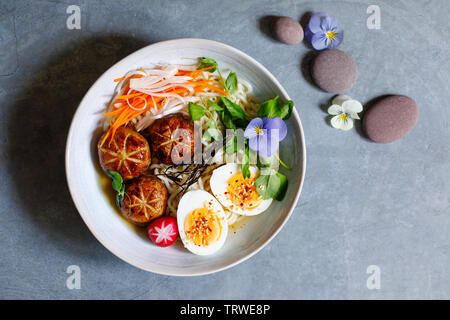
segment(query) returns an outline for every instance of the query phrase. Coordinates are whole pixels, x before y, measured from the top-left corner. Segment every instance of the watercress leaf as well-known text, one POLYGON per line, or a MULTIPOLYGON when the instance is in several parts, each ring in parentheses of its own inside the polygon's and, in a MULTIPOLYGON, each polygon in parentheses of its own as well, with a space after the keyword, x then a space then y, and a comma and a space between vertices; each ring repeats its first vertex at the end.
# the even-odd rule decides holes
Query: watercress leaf
POLYGON ((206 109, 202 106, 189 102, 188 107, 191 118, 192 121, 196 121, 200 119, 206 113, 206 109))
POLYGON ((117 193, 116 198, 116 204, 118 208, 121 208, 121 203, 124 198, 123 194, 119 193, 117 193))
POLYGON ((265 157, 258 156, 257 162, 258 167, 262 169, 268 168, 269 169, 278 169, 278 159, 276 158, 276 154, 275 152, 272 156, 264 158, 265 157))
POLYGON ((276 193, 279 186, 278 184, 277 186, 278 179, 273 179, 274 175, 275 174, 260 174, 256 180, 255 181, 256 190, 263 200, 267 200, 273 198, 276 193))
POLYGON ((277 200, 280 201, 282 201, 286 193, 288 185, 288 180, 286 176, 278 172, 277 171, 276 175, 279 180, 279 186, 277 194, 273 197, 277 200))
POLYGON ((106 172, 109 177, 114 180, 115 179, 122 179, 121 174, 117 172, 112 170, 107 170, 106 172))
POLYGON ((251 174, 250 169, 250 160, 248 143, 246 142, 243 156, 242 161, 242 169, 241 167, 242 173, 244 178, 250 178, 251 174))
POLYGON ((115 191, 120 192, 121 189, 123 184, 122 185, 122 181, 115 179, 112 182, 112 186, 115 191))
POLYGON ((247 115, 245 112, 238 104, 234 103, 230 100, 222 96, 221 98, 220 96, 220 102, 221 104, 227 112, 224 112, 229 114, 233 123, 234 123, 235 127, 244 128, 248 125, 248 120, 246 119, 247 115))
POLYGON ((284 120, 289 119, 291 115, 294 105, 293 101, 291 100, 290 100, 286 102, 279 107, 279 114, 278 116, 284 120))
POLYGON ((224 110, 223 107, 219 106, 218 104, 211 100, 209 100, 209 110, 212 111, 220 112, 224 110))
POLYGON ((290 118, 294 105, 292 99, 284 103, 280 102, 277 95, 274 99, 268 100, 262 103, 257 113, 258 117, 269 117, 267 118, 279 117, 284 120, 290 118))
POLYGON ((261 118, 265 117, 272 118, 276 116, 277 116, 278 111, 278 104, 277 99, 278 101, 278 95, 274 98, 266 101, 262 103, 258 111, 257 115, 261 118))
POLYGON ((231 71, 228 76, 225 82, 225 87, 227 91, 229 94, 233 94, 236 90, 238 86, 238 81, 237 74, 233 71, 231 71))
POLYGON ((217 112, 223 125, 228 129, 236 129, 237 127, 235 123, 233 121, 232 117, 228 111, 226 110, 224 110, 220 112, 218 110, 217 112))
POLYGON ((110 170, 107 170, 107 174, 112 180, 112 186, 114 190, 118 192, 121 190, 123 183, 123 179, 121 175, 118 172, 110 170))
POLYGON ((282 174, 273 170, 269 170, 271 171, 267 174, 261 174, 255 181, 256 189, 258 193, 264 200, 271 199, 282 200, 286 192, 287 188, 287 178, 282 174))
POLYGON ((208 121, 208 129, 204 132, 203 137, 203 138, 209 142, 216 141, 217 141, 220 139, 221 133, 218 129, 213 121, 209 120, 208 121))
POLYGON ((212 136, 209 131, 210 130, 209 128, 203 133, 203 137, 202 135, 203 139, 204 139, 209 142, 212 142, 214 140, 212 136))
POLYGON ((236 151, 237 153, 238 147, 237 140, 237 136, 233 136, 233 138, 228 140, 225 144, 223 148, 226 153, 226 154, 230 155, 235 153, 236 151))
POLYGON ((214 59, 205 57, 200 57, 199 60, 200 60, 200 64, 198 68, 199 69, 207 68, 213 66, 215 67, 207 70, 205 70, 212 73, 213 72, 216 70, 217 70, 218 66, 217 62, 214 59))

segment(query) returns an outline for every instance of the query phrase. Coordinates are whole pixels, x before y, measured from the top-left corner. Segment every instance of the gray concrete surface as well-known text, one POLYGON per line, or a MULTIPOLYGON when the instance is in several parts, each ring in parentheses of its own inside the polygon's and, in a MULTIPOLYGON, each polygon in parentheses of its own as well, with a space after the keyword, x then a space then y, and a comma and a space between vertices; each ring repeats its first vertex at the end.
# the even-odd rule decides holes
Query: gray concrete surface
POLYGON ((450 129, 450 53, 449 22, 450 2, 446 0, 414 1, 349 0, 345 1, 208 1, 80 1, 0 1, 0 213, 0 298, 81 299, 125 298, 150 299, 254 298, 279 299, 351 299, 450 298, 450 129), (280 81, 294 100, 304 126, 308 153, 307 173, 302 195, 293 216, 278 236, 256 256, 231 269, 205 277, 177 278, 157 275, 138 270, 115 257, 93 237, 77 213, 67 189, 64 170, 64 151, 66 137, 71 118, 81 98, 100 74, 121 58, 146 45, 162 40, 182 37, 196 37, 221 41, 244 51, 265 65, 280 81), (345 29, 345 39, 341 48, 353 56, 359 67, 359 80, 348 94, 365 103, 380 95, 395 93, 410 95, 420 106, 420 118, 417 126, 408 136, 393 144, 379 145, 366 140, 358 130, 339 132, 327 125, 323 106, 332 97, 313 86, 306 75, 310 49, 303 44, 288 46, 276 42, 267 35, 266 16, 287 15, 299 20, 308 11, 325 11, 337 17, 345 29), (81 269, 81 290, 66 289, 66 267, 77 264, 81 269), (67 30, 67 7, 73 3, 81 7, 81 30, 67 30), (381 8, 381 30, 368 30, 366 7, 375 3, 381 8), (369 290, 366 286, 368 265, 377 265, 381 271, 381 289, 369 290))

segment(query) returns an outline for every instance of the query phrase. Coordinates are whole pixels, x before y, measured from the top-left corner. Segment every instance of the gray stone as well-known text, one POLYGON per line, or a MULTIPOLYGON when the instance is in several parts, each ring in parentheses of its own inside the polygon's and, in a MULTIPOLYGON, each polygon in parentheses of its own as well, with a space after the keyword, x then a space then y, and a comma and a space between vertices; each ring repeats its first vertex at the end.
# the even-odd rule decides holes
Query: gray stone
POLYGON ((314 82, 323 90, 332 93, 342 93, 351 89, 356 81, 358 74, 358 69, 356 64, 349 54, 337 49, 332 50, 325 50, 320 52, 314 60, 311 70, 314 82))
POLYGON ((278 17, 274 23, 273 27, 273 31, 278 40, 286 44, 290 45, 294 45, 299 43, 303 40, 304 36, 304 32, 302 27, 299 22, 289 17, 278 17))
POLYGON ((380 99, 367 110, 364 117, 363 127, 368 137, 372 140, 379 143, 389 143, 398 140, 404 136, 416 125, 419 114, 419 110, 415 101, 409 97, 398 95, 393 95, 380 99))

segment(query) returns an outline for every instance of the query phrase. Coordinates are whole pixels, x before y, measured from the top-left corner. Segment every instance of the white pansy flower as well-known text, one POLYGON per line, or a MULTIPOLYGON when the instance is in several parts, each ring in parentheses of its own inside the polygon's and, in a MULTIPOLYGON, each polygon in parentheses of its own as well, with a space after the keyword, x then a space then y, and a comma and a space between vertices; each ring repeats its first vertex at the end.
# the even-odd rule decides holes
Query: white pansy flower
POLYGON ((340 129, 345 131, 350 130, 353 126, 353 120, 355 119, 359 120, 360 119, 358 115, 363 109, 362 105, 359 101, 355 100, 348 96, 344 95, 339 95, 332 100, 332 105, 328 109, 328 113, 333 116, 331 120, 331 125, 335 128, 340 129))

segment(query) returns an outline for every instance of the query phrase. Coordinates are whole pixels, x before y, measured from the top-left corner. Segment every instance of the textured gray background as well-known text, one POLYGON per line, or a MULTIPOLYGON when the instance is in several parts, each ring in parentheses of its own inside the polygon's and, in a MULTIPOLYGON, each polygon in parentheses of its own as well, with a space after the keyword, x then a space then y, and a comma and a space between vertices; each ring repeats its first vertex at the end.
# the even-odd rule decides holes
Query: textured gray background
POLYGON ((159 298, 163 299, 194 298, 307 298, 364 298, 450 298, 450 129, 450 74, 449 1, 364 1, 360 0, 334 1, 208 1, 10 1, 0 0, 0 177, 0 298, 159 298), (91 234, 76 211, 67 189, 64 170, 65 141, 71 118, 80 100, 98 76, 118 60, 144 46, 157 41, 183 37, 196 37, 221 41, 244 51, 265 65, 280 81, 294 100, 304 126, 308 153, 307 173, 302 196, 292 217, 280 234, 264 249, 251 259, 229 270, 203 277, 177 278, 156 275, 139 270, 121 261, 104 248, 91 234), (307 11, 327 11, 339 19, 346 32, 341 48, 353 56, 359 67, 359 80, 348 94, 365 103, 380 95, 395 93, 410 95, 420 106, 420 119, 414 130, 402 140, 388 145, 378 145, 367 140, 356 130, 341 132, 327 126, 323 105, 332 97, 313 86, 308 79, 306 66, 311 52, 304 44, 289 47, 276 42, 267 35, 267 15, 288 15, 299 20, 307 11), (81 290, 67 290, 65 269, 72 264, 80 266, 82 274, 81 290), (81 5, 82 30, 68 30, 66 9, 69 4, 81 5), (366 289, 366 268, 373 263, 381 268, 381 290, 366 289), (378 4, 381 9, 381 30, 368 30, 366 26, 368 4, 378 4))

